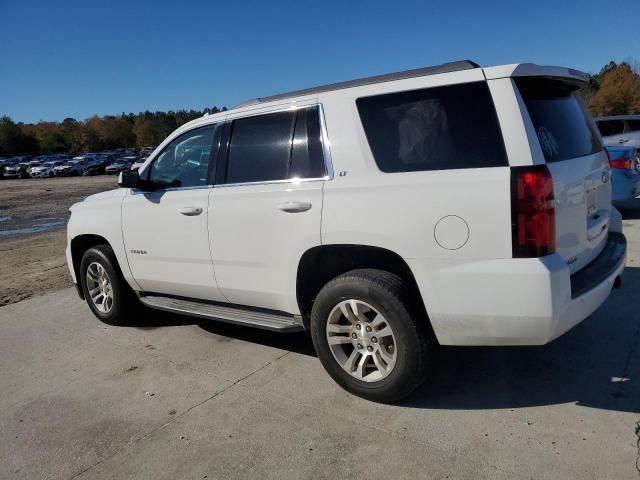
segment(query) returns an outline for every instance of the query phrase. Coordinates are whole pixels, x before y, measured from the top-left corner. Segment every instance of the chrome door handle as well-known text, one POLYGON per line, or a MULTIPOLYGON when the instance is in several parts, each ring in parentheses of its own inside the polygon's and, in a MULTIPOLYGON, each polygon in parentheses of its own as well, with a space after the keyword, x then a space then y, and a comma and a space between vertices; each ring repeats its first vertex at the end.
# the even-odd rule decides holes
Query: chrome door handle
POLYGON ((188 207, 182 207, 179 211, 182 215, 189 216, 195 216, 200 215, 203 211, 202 207, 197 207, 192 206, 188 207))
POLYGON ((294 213, 303 212, 311 209, 312 205, 310 202, 298 201, 288 201, 283 203, 279 207, 279 209, 285 212, 290 213, 294 213))
POLYGON ((630 140, 626 139, 619 139, 618 142, 620 144, 626 143, 630 140))

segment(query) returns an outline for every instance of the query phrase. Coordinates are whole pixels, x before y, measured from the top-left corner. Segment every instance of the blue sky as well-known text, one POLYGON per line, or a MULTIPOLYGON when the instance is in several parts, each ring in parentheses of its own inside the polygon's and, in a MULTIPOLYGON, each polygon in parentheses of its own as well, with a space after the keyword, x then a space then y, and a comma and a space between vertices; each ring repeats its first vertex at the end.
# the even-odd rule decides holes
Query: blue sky
POLYGON ((485 65, 526 61, 569 66, 594 73, 610 60, 640 59, 640 0, 618 0, 604 5, 601 0, 538 0, 533 2, 477 0, 437 1, 278 1, 119 1, 54 1, 0 0, 0 113, 22 122, 58 121, 70 116, 81 120, 93 115, 212 106, 231 106, 249 98, 353 78, 413 68, 468 58, 485 65))

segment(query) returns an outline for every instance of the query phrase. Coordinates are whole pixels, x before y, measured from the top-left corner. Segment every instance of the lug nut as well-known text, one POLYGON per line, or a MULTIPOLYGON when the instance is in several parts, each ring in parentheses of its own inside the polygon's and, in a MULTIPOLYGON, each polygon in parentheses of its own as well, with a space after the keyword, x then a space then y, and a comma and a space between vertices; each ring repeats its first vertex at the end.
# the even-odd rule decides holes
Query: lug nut
POLYGON ((352 338, 355 339, 357 338, 357 334, 356 333, 352 333, 352 338))
POLYGON ((367 332, 371 332, 372 330, 370 326, 366 326, 366 330, 367 332))
POLYGON ((361 329, 361 325, 360 324, 356 324, 356 329, 359 330, 361 329))
POLYGON ((367 346, 367 351, 371 352, 373 351, 373 347, 369 346, 367 346))
POLYGON ((377 343, 378 339, 377 341, 377 337, 372 337, 371 339, 372 343, 377 343))
POLYGON ((358 344, 357 347, 358 349, 362 349, 364 347, 360 344, 358 344))

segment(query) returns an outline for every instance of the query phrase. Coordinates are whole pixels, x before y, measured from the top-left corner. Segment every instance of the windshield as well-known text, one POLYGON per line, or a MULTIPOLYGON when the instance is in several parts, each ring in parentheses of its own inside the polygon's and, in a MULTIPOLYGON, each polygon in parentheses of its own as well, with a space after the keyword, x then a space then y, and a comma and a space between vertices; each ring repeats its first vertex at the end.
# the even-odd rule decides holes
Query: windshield
POLYGON ((571 159, 596 153, 603 150, 603 146, 592 118, 580 98, 576 94, 576 86, 557 79, 552 79, 533 77, 529 77, 515 80, 528 111, 542 149, 545 159, 548 163, 571 159))

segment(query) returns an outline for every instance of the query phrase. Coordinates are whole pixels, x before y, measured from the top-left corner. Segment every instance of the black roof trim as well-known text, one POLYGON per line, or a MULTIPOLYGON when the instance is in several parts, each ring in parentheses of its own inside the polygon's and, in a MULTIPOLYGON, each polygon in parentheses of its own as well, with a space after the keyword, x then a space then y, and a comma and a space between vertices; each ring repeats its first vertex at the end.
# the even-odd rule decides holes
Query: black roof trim
POLYGON ((469 60, 462 60, 439 65, 386 74, 379 75, 352 80, 304 89, 289 92, 265 97, 261 97, 247 101, 234 108, 247 106, 277 100, 284 99, 296 96, 308 95, 366 85, 398 80, 450 72, 480 68, 478 64, 469 60))

